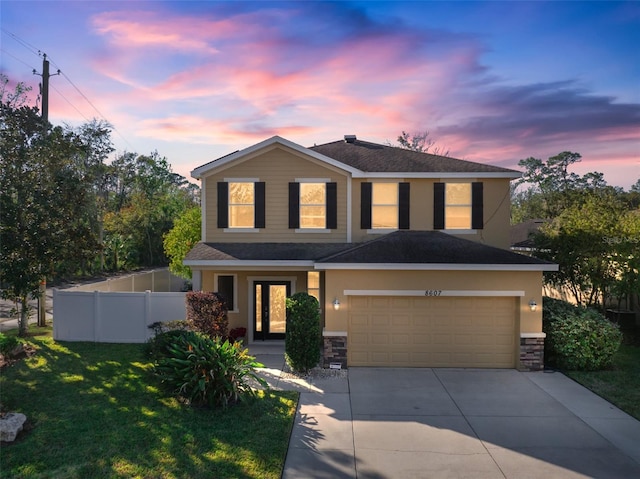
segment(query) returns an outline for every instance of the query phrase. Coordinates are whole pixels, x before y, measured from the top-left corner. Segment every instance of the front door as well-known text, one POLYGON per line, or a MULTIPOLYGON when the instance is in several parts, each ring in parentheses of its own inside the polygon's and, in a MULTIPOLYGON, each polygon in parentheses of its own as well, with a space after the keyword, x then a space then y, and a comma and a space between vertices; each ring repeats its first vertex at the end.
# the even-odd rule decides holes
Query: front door
POLYGON ((286 328, 286 298, 290 295, 291 283, 287 281, 255 281, 253 284, 253 291, 255 308, 254 315, 254 339, 258 340, 273 339, 284 339, 286 328))

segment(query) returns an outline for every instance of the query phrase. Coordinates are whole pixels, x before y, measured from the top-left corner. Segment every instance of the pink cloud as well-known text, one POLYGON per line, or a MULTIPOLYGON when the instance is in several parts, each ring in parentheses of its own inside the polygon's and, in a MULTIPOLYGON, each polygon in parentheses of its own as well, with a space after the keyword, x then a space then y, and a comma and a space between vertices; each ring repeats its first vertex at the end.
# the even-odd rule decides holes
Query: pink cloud
POLYGON ((169 141, 177 141, 189 143, 202 143, 243 144, 247 142, 257 142, 274 135, 289 136, 305 135, 314 130, 312 127, 299 126, 295 125, 269 126, 256 125, 248 130, 244 124, 221 120, 204 120, 200 117, 184 115, 180 116, 157 119, 151 119, 141 122, 137 131, 138 135, 154 138, 162 138, 169 141))

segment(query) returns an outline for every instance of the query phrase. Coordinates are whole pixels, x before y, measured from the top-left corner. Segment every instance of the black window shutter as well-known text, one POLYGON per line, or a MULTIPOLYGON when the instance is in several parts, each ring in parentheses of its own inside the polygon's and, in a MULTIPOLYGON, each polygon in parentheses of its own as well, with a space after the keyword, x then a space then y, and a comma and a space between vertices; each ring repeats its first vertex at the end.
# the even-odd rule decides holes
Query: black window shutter
POLYGON ((265 228, 265 182, 256 182, 254 185, 255 205, 254 212, 254 228, 265 228))
POLYGON ((333 182, 326 183, 326 229, 337 229, 337 183, 333 182))
POLYGON ((435 230, 441 230, 445 228, 445 183, 434 183, 434 226, 433 226, 435 230))
POLYGON ((472 229, 483 229, 483 182, 473 182, 472 185, 472 229))
POLYGON ((372 184, 369 182, 363 182, 361 185, 361 229, 371 229, 372 219, 372 184))
POLYGON ((289 182, 289 228, 292 229, 299 228, 300 224, 300 215, 299 210, 300 202, 300 187, 299 183, 295 182, 289 182))
POLYGON ((410 183, 406 182, 404 183, 399 183, 399 212, 398 225, 399 229, 410 229, 410 183))
POLYGON ((217 227, 220 228, 228 228, 228 190, 229 190, 227 182, 218 182, 217 185, 217 227))

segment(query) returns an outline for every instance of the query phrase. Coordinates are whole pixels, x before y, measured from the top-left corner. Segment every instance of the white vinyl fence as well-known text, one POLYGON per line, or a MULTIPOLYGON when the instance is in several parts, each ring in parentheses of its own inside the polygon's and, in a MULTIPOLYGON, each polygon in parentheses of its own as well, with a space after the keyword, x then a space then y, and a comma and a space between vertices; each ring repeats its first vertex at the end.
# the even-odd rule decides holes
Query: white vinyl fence
POLYGON ((64 290, 53 289, 53 332, 55 340, 66 341, 89 341, 111 343, 142 343, 154 335, 148 327, 151 323, 185 319, 185 292, 115 292, 64 290))
POLYGON ((106 280, 97 282, 83 284, 70 288, 76 291, 86 291, 125 292, 144 292, 148 290, 155 292, 179 292, 184 290, 185 280, 170 273, 167 267, 160 269, 110 278, 106 280))

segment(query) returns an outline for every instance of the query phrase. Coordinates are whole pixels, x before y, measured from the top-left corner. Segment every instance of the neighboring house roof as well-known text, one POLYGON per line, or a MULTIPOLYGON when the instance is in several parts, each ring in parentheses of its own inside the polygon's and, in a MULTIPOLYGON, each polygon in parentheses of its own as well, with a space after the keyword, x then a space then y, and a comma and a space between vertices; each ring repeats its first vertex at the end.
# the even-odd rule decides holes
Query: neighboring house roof
POLYGON ((518 224, 512 225, 510 229, 510 244, 512 249, 520 249, 529 250, 535 247, 534 243, 532 239, 532 235, 537 232, 540 227, 547 222, 547 220, 541 219, 533 219, 518 224))
POLYGON ((521 176, 520 172, 506 168, 420 152, 358 140, 354 135, 347 135, 344 140, 306 148, 278 136, 270 138, 243 150, 236 151, 198 167, 191 172, 192 177, 201 178, 211 171, 238 160, 249 157, 263 149, 279 145, 341 170, 348 172, 354 177, 425 177, 430 178, 453 177, 470 177, 517 178, 521 176))
POLYGON ((517 178, 522 174, 517 171, 496 166, 425 153, 388 145, 383 145, 360 140, 353 136, 343 141, 337 141, 308 148, 338 161, 365 172, 380 172, 461 173, 503 173, 517 178))
POLYGON ((317 269, 419 269, 538 270, 556 270, 558 266, 552 263, 472 241, 459 238, 437 231, 397 231, 364 243, 200 243, 191 250, 184 261, 184 265, 217 265, 221 266, 278 265, 286 266, 296 263, 302 265, 313 266, 317 269))

